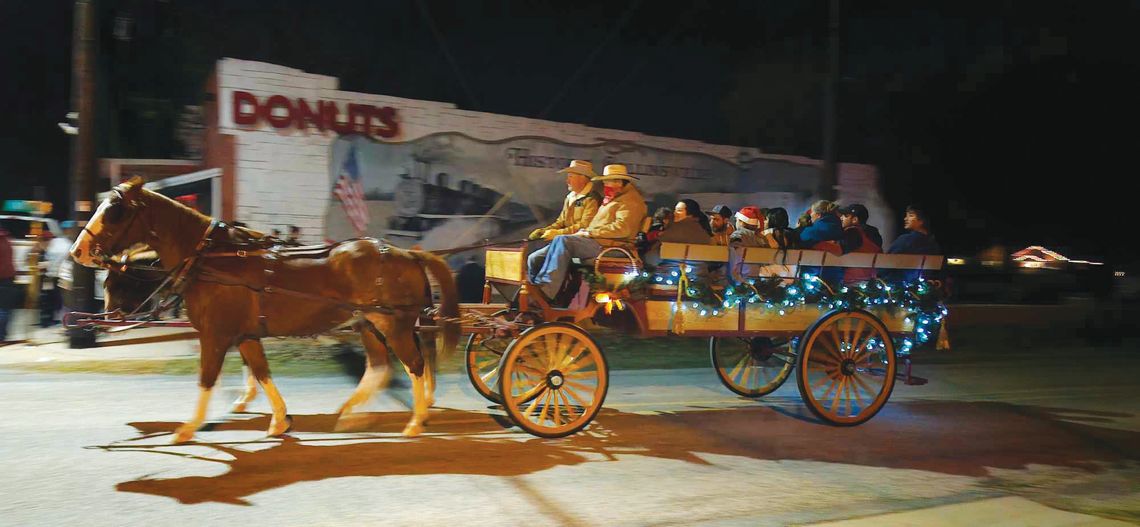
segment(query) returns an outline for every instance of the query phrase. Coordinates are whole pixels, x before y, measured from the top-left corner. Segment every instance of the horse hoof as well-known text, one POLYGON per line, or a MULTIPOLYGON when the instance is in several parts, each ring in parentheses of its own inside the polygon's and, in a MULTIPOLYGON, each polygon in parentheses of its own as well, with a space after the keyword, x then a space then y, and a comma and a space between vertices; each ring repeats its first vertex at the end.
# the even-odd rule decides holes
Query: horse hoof
POLYGON ((360 431, 367 427, 369 420, 362 414, 356 414, 350 413, 348 414, 341 414, 338 418, 334 426, 333 432, 345 432, 360 431))
POLYGON ((198 427, 191 427, 184 425, 178 428, 174 433, 171 440, 171 444, 182 444, 192 440, 198 427))
POLYGON ((405 428, 401 434, 405 437, 415 437, 421 434, 424 428, 422 424, 409 423, 405 428))
POLYGON ((248 404, 243 402, 239 402, 232 405, 231 413, 245 413, 247 409, 248 404))
POLYGON ((286 433, 292 429, 292 417, 287 415, 284 420, 278 420, 275 418, 271 421, 270 426, 267 432, 267 437, 278 437, 286 433))

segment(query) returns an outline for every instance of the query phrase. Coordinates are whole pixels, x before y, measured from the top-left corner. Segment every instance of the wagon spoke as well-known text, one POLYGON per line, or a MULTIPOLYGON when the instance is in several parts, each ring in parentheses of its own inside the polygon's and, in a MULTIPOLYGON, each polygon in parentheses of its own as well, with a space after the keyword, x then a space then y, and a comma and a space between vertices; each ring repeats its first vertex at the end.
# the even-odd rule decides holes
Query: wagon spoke
POLYGON ((543 408, 538 419, 538 423, 543 423, 547 420, 547 416, 550 409, 550 405, 549 402, 553 394, 551 389, 544 393, 543 400, 543 408))
POLYGON ((580 414, 578 414, 571 403, 569 398, 564 390, 558 390, 558 395, 562 398, 567 415, 571 422, 572 421, 577 420, 580 414))
POLYGON ((564 384, 559 391, 563 392, 569 399, 572 399, 575 405, 586 408, 589 406, 584 402, 584 398, 582 397, 576 392, 568 387, 564 384))
POLYGON ((745 355, 740 360, 733 369, 729 375, 729 378, 735 382, 739 382, 739 377, 741 372, 749 360, 751 356, 745 355))
POLYGON ((499 367, 497 366, 485 374, 480 376, 484 384, 488 384, 488 381, 498 375, 499 371, 499 367))
MULTIPOLYGON (((863 343, 860 343, 860 340, 863 335, 864 330, 869 326, 863 321, 860 318, 857 322, 857 326, 853 338, 849 341, 847 341, 853 345, 851 352, 853 354, 861 349, 863 343)), ((871 337, 868 334, 868 339, 871 337)))
POLYGON ((837 405, 843 388, 846 384, 846 378, 841 378, 838 382, 838 389, 836 389, 835 393, 831 401, 831 413, 837 413, 837 405))

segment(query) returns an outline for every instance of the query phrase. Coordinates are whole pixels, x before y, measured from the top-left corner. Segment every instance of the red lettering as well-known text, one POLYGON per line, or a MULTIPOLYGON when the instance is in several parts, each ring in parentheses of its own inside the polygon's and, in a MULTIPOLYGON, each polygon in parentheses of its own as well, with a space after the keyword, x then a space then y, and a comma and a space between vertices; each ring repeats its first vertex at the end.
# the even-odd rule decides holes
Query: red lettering
POLYGON ((344 122, 340 120, 340 109, 335 101, 317 101, 310 103, 302 98, 292 100, 282 95, 273 95, 261 102, 252 93, 235 90, 232 95, 233 117, 235 125, 254 126, 263 120, 278 129, 294 127, 303 131, 314 125, 322 132, 330 130, 342 135, 359 134, 382 138, 396 137, 400 131, 397 113, 393 107, 378 107, 366 104, 349 103, 345 108, 344 122))
POLYGON ((258 105, 256 97, 252 94, 248 92, 236 90, 232 92, 233 116, 233 120, 236 125, 255 125, 258 119, 258 105), (252 110, 247 110, 243 107, 247 105, 252 106, 252 110))
POLYGON ((326 128, 323 120, 323 116, 320 113, 320 102, 317 103, 317 111, 314 112, 305 99, 297 99, 294 114, 297 128, 304 130, 311 124, 315 126, 323 132, 326 128))
POLYGON ((339 119, 339 110, 335 102, 330 101, 323 102, 326 106, 321 109, 327 112, 326 117, 330 128, 335 132, 342 135, 350 135, 353 133, 351 119, 346 113, 346 121, 342 123, 339 119))
POLYGON ((274 128, 287 128, 293 125, 293 108, 288 98, 281 95, 274 95, 269 98, 261 108, 263 118, 269 122, 274 128), (285 108, 287 114, 283 115, 275 115, 274 111, 278 108, 285 108))
POLYGON ((379 127, 372 127, 369 132, 372 135, 376 135, 383 138, 391 138, 397 136, 399 132, 399 126, 396 120, 396 112, 394 108, 385 106, 387 107, 375 108, 372 116, 378 119, 383 126, 379 127))
POLYGON ((348 116, 352 132, 359 134, 368 134, 369 130, 369 123, 373 106, 369 105, 350 103, 348 106, 348 116))

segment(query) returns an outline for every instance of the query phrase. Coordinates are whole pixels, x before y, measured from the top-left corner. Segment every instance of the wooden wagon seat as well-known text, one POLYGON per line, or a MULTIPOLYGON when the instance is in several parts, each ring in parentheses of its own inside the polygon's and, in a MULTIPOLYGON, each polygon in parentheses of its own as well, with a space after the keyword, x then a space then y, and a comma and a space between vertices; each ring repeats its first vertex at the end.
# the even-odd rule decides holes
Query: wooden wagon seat
POLYGON ((757 265, 773 264, 795 266, 801 265, 827 267, 887 269, 934 271, 942 269, 944 257, 940 255, 931 255, 852 253, 844 255, 836 255, 825 251, 813 250, 785 250, 752 247, 736 248, 708 245, 672 243, 666 242, 661 244, 661 259, 667 261, 690 263, 726 263, 729 259, 729 251, 737 251, 743 263, 757 265))

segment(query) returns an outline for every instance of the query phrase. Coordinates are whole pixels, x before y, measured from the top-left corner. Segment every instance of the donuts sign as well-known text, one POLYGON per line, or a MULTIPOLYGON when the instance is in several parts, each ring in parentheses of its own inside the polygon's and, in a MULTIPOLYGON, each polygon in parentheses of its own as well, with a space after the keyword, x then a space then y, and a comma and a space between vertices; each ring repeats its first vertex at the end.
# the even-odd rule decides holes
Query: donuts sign
POLYGON ((400 132, 396 109, 388 106, 381 107, 365 104, 347 103, 342 109, 337 102, 321 100, 310 102, 302 98, 291 99, 282 95, 273 95, 260 98, 250 92, 234 90, 232 94, 233 122, 239 126, 256 126, 264 122, 277 129, 293 128, 303 130, 313 127, 322 132, 331 131, 341 135, 365 135, 381 139, 389 139, 397 136, 400 132))

